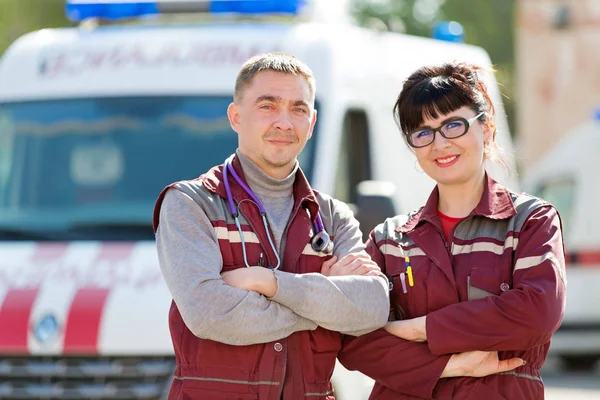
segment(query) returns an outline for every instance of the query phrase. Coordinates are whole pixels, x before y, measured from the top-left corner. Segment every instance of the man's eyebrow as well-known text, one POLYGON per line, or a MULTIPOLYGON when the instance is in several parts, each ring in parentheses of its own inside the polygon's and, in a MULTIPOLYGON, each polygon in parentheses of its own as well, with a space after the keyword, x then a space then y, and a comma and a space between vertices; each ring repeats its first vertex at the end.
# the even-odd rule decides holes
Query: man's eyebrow
POLYGON ((308 102, 304 100, 297 100, 291 105, 296 106, 304 106, 308 108, 310 108, 310 106, 308 102))
MULTIPOLYGON (((282 103, 283 99, 279 96, 269 95, 264 95, 260 96, 256 99, 255 104, 262 103, 260 102, 266 101, 276 103, 282 103)), ((310 107, 309 103, 305 100, 297 100, 292 103, 292 106, 304 106, 308 108, 310 108, 310 107)))
POLYGON ((281 103, 282 102, 282 98, 279 96, 267 95, 263 95, 261 96, 260 96, 256 99, 255 104, 257 104, 261 102, 266 101, 277 103, 281 103))

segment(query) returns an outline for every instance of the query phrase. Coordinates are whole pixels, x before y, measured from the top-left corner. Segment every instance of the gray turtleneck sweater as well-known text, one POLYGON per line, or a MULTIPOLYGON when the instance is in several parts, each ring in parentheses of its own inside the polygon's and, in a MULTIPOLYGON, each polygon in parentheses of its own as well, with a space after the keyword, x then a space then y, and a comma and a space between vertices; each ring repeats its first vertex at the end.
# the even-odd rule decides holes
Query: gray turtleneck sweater
MULTIPOLYGON (((181 190, 169 189, 162 204, 156 239, 161 270, 175 302, 188 328, 199 337, 234 345, 248 345, 282 339, 295 331, 314 330, 317 326, 354 335, 366 333, 381 327, 387 319, 389 304, 386 277, 356 276, 326 277, 318 273, 294 274, 279 270, 275 272, 278 284, 277 292, 273 298, 227 286, 220 277, 223 262, 216 233, 205 213, 193 199, 181 190)), ((285 240, 282 236, 289 221, 293 205, 293 185, 298 164, 287 178, 279 180, 268 176, 248 158, 237 151, 247 183, 264 205, 279 254, 284 252, 285 240)), ((358 224, 346 204, 334 200, 335 207, 334 214, 338 216, 334 229, 335 243, 334 254, 340 257, 365 250, 358 224)))

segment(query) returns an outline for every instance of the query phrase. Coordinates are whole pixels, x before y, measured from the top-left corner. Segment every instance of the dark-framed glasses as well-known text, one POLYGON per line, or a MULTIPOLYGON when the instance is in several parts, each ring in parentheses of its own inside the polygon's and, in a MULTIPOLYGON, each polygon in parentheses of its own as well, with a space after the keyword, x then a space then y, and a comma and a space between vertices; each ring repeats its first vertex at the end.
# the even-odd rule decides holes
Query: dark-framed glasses
POLYGON ((411 147, 416 148, 426 147, 427 146, 434 142, 436 133, 439 132, 445 139, 455 139, 464 135, 467 133, 471 124, 486 113, 482 112, 472 118, 468 119, 460 117, 454 118, 446 122, 441 126, 434 128, 420 129, 407 134, 408 143, 411 147))

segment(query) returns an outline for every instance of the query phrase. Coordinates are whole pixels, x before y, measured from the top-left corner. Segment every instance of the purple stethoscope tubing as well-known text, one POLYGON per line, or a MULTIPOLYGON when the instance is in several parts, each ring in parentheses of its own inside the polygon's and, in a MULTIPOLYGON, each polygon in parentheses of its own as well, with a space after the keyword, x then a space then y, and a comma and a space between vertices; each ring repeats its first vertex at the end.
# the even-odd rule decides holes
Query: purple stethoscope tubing
MULTIPOLYGON (((269 232, 265 209, 261 202, 253 192, 241 179, 233 167, 232 163, 233 155, 225 161, 223 172, 223 180, 227 197, 228 205, 240 236, 244 261, 246 268, 250 266, 247 259, 247 255, 244 237, 239 220, 239 213, 232 196, 229 181, 229 174, 230 172, 234 179, 251 198, 255 204, 259 209, 271 248, 277 259, 277 265, 272 269, 279 269, 281 263, 280 258, 269 232)), ((318 213, 313 224, 313 228, 315 233, 311 241, 312 248, 316 251, 321 251, 325 253, 330 253, 333 249, 333 243, 325 230, 320 213, 318 213)))

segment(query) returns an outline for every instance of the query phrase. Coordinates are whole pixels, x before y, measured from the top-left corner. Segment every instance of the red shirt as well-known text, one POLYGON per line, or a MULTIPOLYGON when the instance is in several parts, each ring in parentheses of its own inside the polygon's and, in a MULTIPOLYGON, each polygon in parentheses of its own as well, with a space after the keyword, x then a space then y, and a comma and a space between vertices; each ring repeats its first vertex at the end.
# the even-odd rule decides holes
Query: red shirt
POLYGON ((441 223, 442 230, 446 241, 449 241, 450 234, 455 225, 463 219, 464 218, 457 218, 448 216, 442 213, 438 210, 437 213, 440 219, 441 223))

